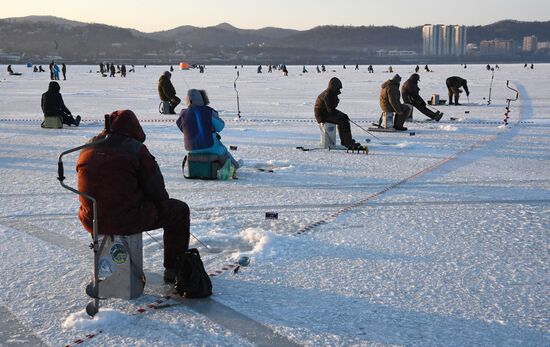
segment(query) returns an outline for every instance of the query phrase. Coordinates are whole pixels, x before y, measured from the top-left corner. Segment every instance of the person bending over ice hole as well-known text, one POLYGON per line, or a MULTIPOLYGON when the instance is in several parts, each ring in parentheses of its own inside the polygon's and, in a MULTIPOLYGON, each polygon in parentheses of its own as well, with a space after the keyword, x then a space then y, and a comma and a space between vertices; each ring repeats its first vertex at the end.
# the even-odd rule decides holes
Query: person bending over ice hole
POLYGON ((315 103, 314 110, 315 118, 318 123, 332 123, 337 124, 341 144, 347 148, 353 150, 362 150, 365 148, 361 144, 356 142, 352 137, 349 118, 346 114, 336 109, 339 103, 338 95, 341 94, 342 83, 338 78, 334 77, 329 81, 328 88, 321 93, 317 98, 315 103))
MULTIPOLYGON (((146 136, 135 114, 130 110, 120 110, 109 114, 110 134, 105 142, 83 150, 80 154, 77 164, 78 182, 78 190, 96 198, 98 202, 98 231, 104 235, 131 235, 164 227, 163 239, 164 243, 164 282, 169 283, 174 282, 176 256, 188 249, 190 233, 190 214, 188 205, 184 202, 170 198, 165 188, 163 176, 155 159, 144 144, 146 136)), ((79 220, 88 232, 92 234, 93 218, 92 201, 80 196, 79 220)), ((104 130, 90 141, 105 138, 108 134, 104 130)))
POLYGON ((175 108, 182 100, 176 96, 176 91, 171 81, 171 74, 169 71, 165 71, 159 79, 158 84, 158 93, 161 101, 169 101, 169 114, 175 114, 175 108))
POLYGON ((221 137, 218 133, 222 131, 225 126, 225 122, 219 117, 218 112, 209 106, 209 99, 205 90, 190 89, 187 94, 186 101, 188 107, 182 110, 176 123, 178 127, 182 132, 184 136, 184 146, 187 151, 194 154, 203 153, 216 154, 222 157, 229 158, 233 173, 233 178, 235 178, 237 169, 242 165, 242 162, 236 161, 221 141, 221 137))
POLYGON ((408 129, 403 126, 408 117, 412 115, 412 106, 406 104, 402 104, 400 98, 399 86, 401 79, 400 75, 396 74, 393 78, 383 83, 381 89, 379 101, 382 111, 387 112, 392 112, 396 114, 394 121, 393 128, 399 131, 405 131, 408 129))
POLYGON ((415 107, 422 113, 432 119, 439 122, 443 115, 440 111, 434 112, 426 107, 426 103, 419 95, 420 88, 418 87, 418 83, 420 80, 420 76, 414 72, 410 77, 402 86, 401 90, 402 98, 405 104, 409 104, 415 107))
POLYGON ((461 87, 463 87, 468 97, 470 95, 469 90, 467 84, 467 80, 457 76, 453 76, 446 79, 446 84, 448 91, 449 101, 449 105, 453 105, 453 97, 454 99, 454 105, 462 105, 459 102, 460 93, 462 93, 461 87))
MULTIPOLYGON (((64 104, 62 96, 60 92, 60 85, 56 81, 51 81, 49 84, 48 91, 42 94, 41 103, 41 107, 45 118, 46 117, 59 117, 63 124, 79 126, 81 119, 80 115, 74 118, 71 113, 69 109, 64 104)), ((41 126, 44 127, 44 121, 41 126)))

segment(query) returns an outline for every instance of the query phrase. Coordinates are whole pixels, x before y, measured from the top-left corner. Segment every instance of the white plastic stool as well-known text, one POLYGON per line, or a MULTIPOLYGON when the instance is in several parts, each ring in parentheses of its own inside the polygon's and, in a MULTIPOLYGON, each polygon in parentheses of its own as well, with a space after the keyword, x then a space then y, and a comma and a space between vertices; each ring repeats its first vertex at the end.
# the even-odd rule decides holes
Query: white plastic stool
POLYGON ((169 114, 170 112, 170 102, 168 101, 161 101, 161 102, 159 106, 159 112, 162 114, 169 114))
POLYGON ((100 255, 98 264, 99 278, 98 294, 100 298, 113 298, 132 299, 140 296, 143 292, 145 281, 145 277, 143 272, 142 233, 124 236, 122 235, 100 235, 100 255))
POLYGON ((336 145, 336 132, 337 124, 331 123, 319 123, 320 133, 321 131, 320 138, 320 147, 324 148, 328 148, 336 145))
POLYGON ((389 112, 383 111, 380 118, 379 123, 380 126, 385 129, 392 128, 394 124, 394 112, 389 112))

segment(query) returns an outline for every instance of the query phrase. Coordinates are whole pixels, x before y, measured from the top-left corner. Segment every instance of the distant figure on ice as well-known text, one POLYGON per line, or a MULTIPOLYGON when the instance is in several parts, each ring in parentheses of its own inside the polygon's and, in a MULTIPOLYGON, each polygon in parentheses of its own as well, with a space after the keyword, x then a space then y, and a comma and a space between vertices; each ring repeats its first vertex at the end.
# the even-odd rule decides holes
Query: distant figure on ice
POLYGON ((305 66, 304 64, 302 73, 308 73, 308 71, 305 66))
POLYGON ((427 109, 426 103, 423 98, 421 98, 419 94, 420 89, 418 86, 418 82, 420 81, 420 77, 417 73, 413 73, 410 77, 401 87, 401 93, 404 103, 409 104, 415 107, 422 113, 432 119, 439 122, 443 115, 440 111, 434 112, 428 108, 427 109))
POLYGON ((54 66, 54 62, 52 61, 49 65, 50 76, 50 80, 54 80, 54 74, 53 70, 54 66))
POLYGON ((173 66, 171 65, 169 69, 170 72, 173 72, 174 70, 173 66))
POLYGON ((33 72, 38 72, 38 67, 35 65, 33 68, 33 72))
POLYGON ((9 75, 13 75, 15 74, 11 66, 11 64, 7 66, 7 71, 9 75))
POLYGON ((43 65, 39 65, 39 72, 45 72, 45 71, 42 66, 43 65))
POLYGON ((199 65, 199 73, 202 73, 200 74, 204 73, 205 67, 204 65, 199 65))
POLYGON ((449 105, 453 105, 453 99, 454 101, 454 105, 460 105, 459 102, 460 93, 463 91, 459 88, 464 88, 467 96, 469 96, 469 90, 467 84, 467 80, 457 76, 453 76, 446 79, 446 84, 448 91, 449 101, 449 105))
POLYGON ((272 66, 273 65, 269 64, 268 69, 268 73, 272 73, 272 66))
POLYGON ((54 80, 59 80, 60 78, 59 79, 60 70, 59 66, 56 64, 53 65, 53 70, 54 80))
POLYGON ((418 73, 420 69, 419 65, 416 65, 415 69, 415 73, 418 73))
POLYGON ((531 63, 530 68, 533 69, 534 69, 534 65, 535 64, 531 63))
POLYGON ((343 65, 343 69, 346 69, 346 65, 343 65))
POLYGON ((359 70, 359 65, 357 64, 356 63, 355 70, 359 70))
POLYGON ((288 71, 286 65, 283 65, 282 67, 282 71, 284 75, 284 76, 288 76, 288 71))
POLYGON ((116 69, 113 63, 111 63, 110 66, 110 77, 115 77, 116 71, 116 69))
MULTIPOLYGON (((98 145, 83 150, 80 154, 76 168, 78 175, 78 189, 98 199, 98 215, 102 217, 97 221, 100 234, 107 235, 129 235, 163 228, 164 254, 164 282, 169 283, 174 282, 176 256, 188 249, 189 243, 190 213, 188 205, 184 202, 170 198, 165 188, 164 179, 156 160, 144 144, 146 136, 135 114, 129 110, 119 110, 110 114, 110 133, 106 141, 98 145)), ((91 200, 80 197, 79 219, 88 232, 92 233, 94 215, 91 200)), ((104 139, 107 135, 104 129, 93 140, 104 139)))
POLYGON ((100 62, 99 65, 100 71, 99 69, 100 74, 102 74, 103 75, 105 71, 104 69, 104 65, 103 62, 100 62))
POLYGON ((494 66, 495 70, 499 70, 500 68, 498 64, 495 64, 495 68, 494 66))
POLYGON ((337 124, 338 132, 340 137, 341 145, 349 149, 356 150, 362 150, 365 148, 361 144, 356 142, 352 137, 349 117, 344 113, 338 110, 337 108, 339 101, 338 95, 341 94, 341 89, 343 88, 341 80, 333 76, 329 82, 328 88, 321 93, 317 98, 314 107, 314 112, 317 123, 332 123, 337 124))
POLYGON ((326 72, 326 68, 325 65, 321 65, 321 70, 323 73, 326 72))
POLYGON ((41 106, 43 113, 44 117, 56 117, 60 118, 63 124, 69 125, 73 125, 78 126, 81 120, 81 116, 77 116, 76 119, 73 117, 69 109, 65 105, 62 96, 60 92, 60 85, 56 81, 51 81, 46 92, 42 94, 41 102, 41 106))
POLYGON ((393 73, 393 69, 391 65, 390 65, 387 72, 389 73, 393 73))
POLYGON ((491 69, 491 67, 488 63, 486 66, 486 70, 490 71, 491 69))
POLYGON ((122 64, 121 67, 120 71, 121 73, 121 77, 126 77, 127 70, 125 64, 122 64))
POLYGON ((528 66, 528 64, 526 62, 524 65, 524 68, 527 68, 528 66))
POLYGON ((465 70, 467 68, 467 64, 465 62, 464 67, 465 70))
POLYGON ((130 65, 133 67, 127 72, 134 72, 135 74, 135 65, 134 64, 130 65))
POLYGON ((317 64, 316 69, 317 73, 321 73, 321 71, 318 65, 317 64))
POLYGON ((412 106, 406 104, 402 104, 400 95, 399 86, 402 78, 397 73, 393 78, 385 82, 381 86, 379 101, 380 106, 383 112, 392 112, 396 114, 394 120, 393 129, 400 131, 405 131, 408 129, 403 126, 405 122, 412 114, 413 109, 412 106))
POLYGON ((374 70, 372 65, 369 65, 368 68, 368 72, 370 73, 374 73, 374 70))
POLYGON ((425 72, 431 72, 431 71, 428 65, 426 64, 424 68, 425 72))
POLYGON ((66 80, 66 70, 67 72, 66 64, 64 63, 62 63, 62 67, 61 69, 63 77, 63 80, 66 80))
POLYGON ((176 123, 179 128, 183 132, 185 149, 190 153, 204 153, 215 154, 231 162, 226 165, 232 165, 230 171, 233 172, 233 178, 236 177, 236 170, 241 166, 222 143, 219 133, 224 129, 225 125, 224 121, 219 117, 218 112, 209 106, 209 100, 205 90, 190 89, 187 94, 186 100, 187 108, 182 110, 176 123))
POLYGON ((176 91, 171 81, 171 74, 169 71, 165 71, 159 79, 158 84, 158 93, 161 101, 168 101, 170 105, 169 108, 169 114, 175 114, 175 108, 182 100, 176 96, 176 91))
POLYGON ((262 73, 262 67, 260 64, 257 68, 257 73, 260 74, 262 73))

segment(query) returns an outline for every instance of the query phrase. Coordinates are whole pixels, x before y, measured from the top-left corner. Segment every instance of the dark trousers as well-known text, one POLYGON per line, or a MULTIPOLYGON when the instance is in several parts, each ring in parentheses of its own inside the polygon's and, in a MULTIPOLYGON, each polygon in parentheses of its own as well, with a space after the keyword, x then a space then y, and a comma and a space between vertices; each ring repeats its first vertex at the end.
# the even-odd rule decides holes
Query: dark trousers
POLYGON ((437 118, 437 114, 428 108, 427 109, 426 103, 421 100, 416 99, 418 98, 409 97, 408 100, 403 100, 407 103, 412 105, 422 113, 428 117, 432 119, 436 119, 437 118))
POLYGON ((455 105, 458 104, 459 99, 460 95, 460 91, 458 87, 450 85, 447 85, 448 90, 449 104, 449 105, 453 104, 453 97, 454 99, 454 103, 455 105))
POLYGON ((174 268, 176 255, 188 249, 190 236, 190 211, 188 206, 185 202, 175 199, 167 199, 169 200, 160 201, 154 204, 157 206, 158 217, 154 224, 146 230, 164 229, 163 237, 164 249, 164 261, 163 263, 165 268, 174 268))
POLYGON ((176 96, 174 96, 174 98, 170 100, 169 101, 170 104, 169 111, 171 114, 175 114, 175 107, 181 103, 181 99, 176 96))
POLYGON ((340 112, 337 116, 331 115, 328 116, 323 119, 323 123, 332 123, 337 124, 338 132, 340 137, 341 145, 348 147, 353 143, 350 124, 349 119, 344 113, 340 112))
POLYGON ((62 123, 67 125, 71 125, 75 124, 75 119, 72 115, 64 114, 62 116, 62 123))

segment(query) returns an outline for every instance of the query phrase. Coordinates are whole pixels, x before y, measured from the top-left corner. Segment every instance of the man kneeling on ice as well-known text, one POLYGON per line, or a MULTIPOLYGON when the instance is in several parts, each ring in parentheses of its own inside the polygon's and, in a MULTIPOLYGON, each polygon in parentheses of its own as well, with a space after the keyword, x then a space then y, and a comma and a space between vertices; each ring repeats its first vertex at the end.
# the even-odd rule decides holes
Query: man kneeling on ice
POLYGON ((332 123, 337 124, 340 140, 342 145, 351 150, 362 150, 365 148, 361 144, 356 142, 352 137, 349 118, 346 114, 336 109, 339 103, 338 95, 341 94, 342 84, 338 78, 334 77, 329 81, 328 88, 321 93, 317 98, 314 108, 315 117, 318 123, 332 123))
MULTIPOLYGON (((164 228, 164 281, 168 283, 174 282, 176 255, 188 249, 190 233, 190 214, 188 205, 184 202, 170 198, 165 188, 163 176, 155 159, 144 144, 146 136, 135 114, 129 110, 120 110, 109 114, 110 132, 106 141, 82 151, 77 162, 78 190, 83 192, 97 199, 98 229, 101 235, 129 235, 157 229, 164 228)), ((88 232, 92 233, 93 221, 92 201, 80 196, 79 219, 88 232)), ((95 137, 92 141, 107 137, 105 129, 95 137)))

